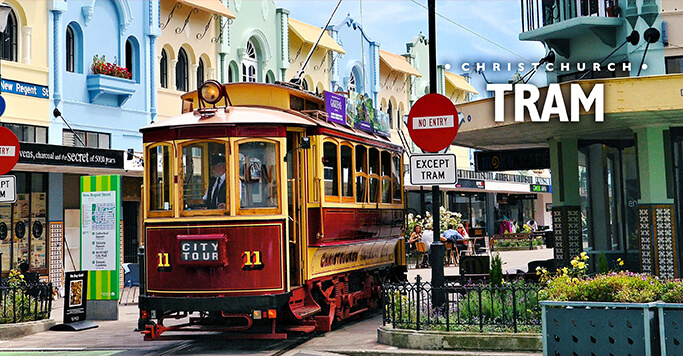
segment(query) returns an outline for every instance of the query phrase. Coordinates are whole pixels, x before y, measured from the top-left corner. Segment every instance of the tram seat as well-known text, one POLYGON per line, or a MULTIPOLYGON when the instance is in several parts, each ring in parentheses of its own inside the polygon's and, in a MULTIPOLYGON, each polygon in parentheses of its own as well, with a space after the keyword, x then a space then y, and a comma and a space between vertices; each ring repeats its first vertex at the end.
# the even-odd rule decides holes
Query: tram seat
POLYGON ((140 283, 139 272, 139 264, 131 263, 126 265, 128 270, 126 272, 124 266, 124 287, 120 294, 119 304, 124 303, 124 305, 127 305, 129 301, 131 290, 133 294, 132 298, 132 303, 136 303, 136 290, 139 290, 140 283), (124 300, 124 292, 125 294, 125 303, 124 300))

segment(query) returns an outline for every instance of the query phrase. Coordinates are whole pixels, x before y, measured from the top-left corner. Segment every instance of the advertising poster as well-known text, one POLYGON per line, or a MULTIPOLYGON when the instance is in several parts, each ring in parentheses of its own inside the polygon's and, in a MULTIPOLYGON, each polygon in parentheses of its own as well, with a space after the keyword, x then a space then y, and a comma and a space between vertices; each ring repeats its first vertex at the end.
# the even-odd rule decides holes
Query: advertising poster
POLYGON ((66 272, 66 284, 64 302, 63 322, 66 324, 69 323, 74 323, 86 320, 86 313, 85 292, 87 289, 87 272, 85 271, 66 272))
POLYGON ((347 102, 347 114, 353 122, 353 127, 369 132, 373 132, 373 128, 372 124, 374 116, 374 109, 371 99, 361 94, 351 91, 349 94, 349 99, 347 102))
POLYGON ((325 104, 326 112, 328 116, 328 121, 334 122, 343 125, 348 125, 346 121, 346 99, 344 96, 337 94, 331 92, 325 91, 325 104))
POLYGON ((119 296, 119 251, 120 235, 119 222, 121 218, 121 195, 120 191, 121 181, 120 176, 93 176, 81 178, 81 269, 88 272, 90 283, 87 293, 87 298, 91 300, 116 300, 119 296))

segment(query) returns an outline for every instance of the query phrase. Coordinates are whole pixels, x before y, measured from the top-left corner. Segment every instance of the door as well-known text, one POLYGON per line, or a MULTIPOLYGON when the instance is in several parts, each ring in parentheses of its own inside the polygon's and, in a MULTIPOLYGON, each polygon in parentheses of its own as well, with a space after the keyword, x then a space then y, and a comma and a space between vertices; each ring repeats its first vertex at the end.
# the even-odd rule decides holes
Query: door
POLYGON ((123 211, 123 216, 124 232, 123 230, 124 263, 137 263, 137 252, 139 243, 138 238, 139 212, 139 202, 133 201, 125 201, 122 203, 123 211))
POLYGON ((305 204, 306 188, 305 151, 300 148, 301 137, 303 137, 303 131, 299 130, 292 130, 287 132, 287 154, 286 158, 287 166, 288 222, 289 272, 290 286, 295 287, 303 285, 303 270, 302 259, 306 237, 304 229, 306 225, 305 216, 305 204))

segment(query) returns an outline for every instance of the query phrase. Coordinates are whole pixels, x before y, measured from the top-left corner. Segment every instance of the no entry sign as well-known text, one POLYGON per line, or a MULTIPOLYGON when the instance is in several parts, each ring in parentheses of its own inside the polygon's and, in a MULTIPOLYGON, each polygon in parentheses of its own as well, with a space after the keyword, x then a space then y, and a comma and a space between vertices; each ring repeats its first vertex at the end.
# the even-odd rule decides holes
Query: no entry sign
POLYGON ((12 170, 18 161, 20 150, 19 142, 15 134, 10 130, 4 127, 0 127, 0 176, 12 170))
POLYGON ((409 133, 413 142, 419 147, 428 152, 437 152, 446 148, 450 145, 457 134, 458 128, 458 116, 457 111, 453 103, 446 97, 440 94, 432 93, 420 98, 413 106, 410 111, 407 124, 409 133))

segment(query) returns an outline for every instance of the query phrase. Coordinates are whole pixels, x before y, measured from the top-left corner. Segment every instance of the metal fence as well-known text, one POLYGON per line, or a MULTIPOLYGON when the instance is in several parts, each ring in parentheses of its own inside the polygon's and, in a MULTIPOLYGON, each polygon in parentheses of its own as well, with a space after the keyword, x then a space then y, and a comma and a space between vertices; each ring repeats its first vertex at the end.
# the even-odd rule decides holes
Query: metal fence
POLYGON ((17 285, 13 285, 3 282, 0 286, 0 324, 14 323, 39 320, 45 319, 50 317, 52 302, 52 283, 26 283, 17 285))
POLYGON ((456 331, 474 331, 541 332, 541 309, 538 299, 539 285, 520 281, 493 286, 489 284, 463 284, 448 282, 442 287, 433 287, 430 282, 423 282, 418 274, 415 283, 384 284, 382 290, 383 314, 383 324, 402 329, 456 331), (446 301, 441 305, 434 305, 433 296, 437 293, 442 294, 436 299, 446 301))

